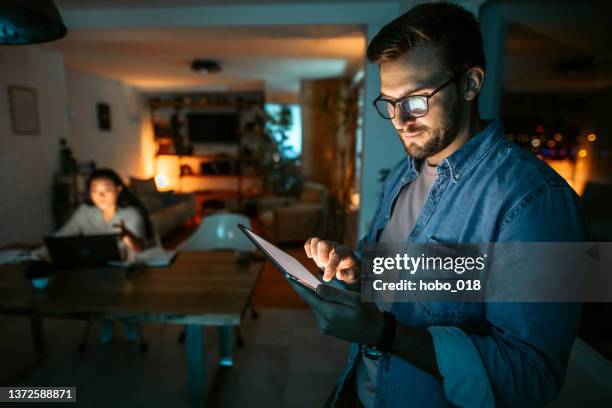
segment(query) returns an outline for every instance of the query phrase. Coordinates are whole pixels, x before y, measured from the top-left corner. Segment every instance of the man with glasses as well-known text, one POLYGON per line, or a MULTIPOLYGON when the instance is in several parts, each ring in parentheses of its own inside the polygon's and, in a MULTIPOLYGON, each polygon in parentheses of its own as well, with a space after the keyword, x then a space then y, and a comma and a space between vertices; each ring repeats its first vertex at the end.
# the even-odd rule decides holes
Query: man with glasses
POLYGON ((314 293, 294 284, 295 289, 310 306, 323 333, 353 342, 348 365, 328 403, 335 406, 395 407, 480 406, 508 405, 517 406, 539 405, 553 400, 559 392, 580 316, 580 304, 557 303, 471 303, 467 306, 449 302, 394 302, 391 306, 362 301, 359 292, 362 245, 379 242, 409 244, 433 242, 463 243, 583 241, 584 227, 575 193, 561 177, 540 160, 507 140, 499 121, 485 122, 478 117, 477 99, 485 78, 485 63, 480 30, 476 18, 460 6, 446 3, 421 4, 383 27, 369 45, 367 56, 380 67, 381 94, 373 103, 379 114, 392 122, 407 154, 390 172, 382 188, 379 206, 369 231, 355 252, 340 244, 315 237, 306 242, 305 251, 324 271, 324 283, 314 293), (337 290, 338 283, 353 291, 337 290))

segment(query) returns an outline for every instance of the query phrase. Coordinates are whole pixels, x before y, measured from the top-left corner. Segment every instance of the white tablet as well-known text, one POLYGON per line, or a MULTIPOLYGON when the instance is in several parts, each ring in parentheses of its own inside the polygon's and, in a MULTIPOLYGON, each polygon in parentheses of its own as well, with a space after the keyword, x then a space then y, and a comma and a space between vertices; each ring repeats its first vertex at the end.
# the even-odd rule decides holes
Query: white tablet
POLYGON ((243 232, 279 270, 289 278, 295 281, 299 284, 314 291, 321 284, 320 280, 309 271, 297 260, 293 257, 272 244, 259 236, 241 224, 237 225, 243 232))

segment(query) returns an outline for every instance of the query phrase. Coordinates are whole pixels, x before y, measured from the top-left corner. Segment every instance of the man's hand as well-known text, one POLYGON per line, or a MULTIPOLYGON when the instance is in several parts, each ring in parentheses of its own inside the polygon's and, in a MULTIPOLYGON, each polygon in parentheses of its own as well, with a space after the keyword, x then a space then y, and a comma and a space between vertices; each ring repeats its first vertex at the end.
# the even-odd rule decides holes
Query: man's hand
POLYGON ((361 294, 352 291, 342 290, 326 284, 322 284, 318 286, 316 293, 290 280, 293 287, 303 300, 309 305, 317 320, 320 331, 324 334, 333 336, 349 342, 355 342, 368 345, 374 345, 379 339, 383 325, 382 313, 374 302, 361 302, 361 294))
MULTIPOLYGON (((355 342, 371 346, 379 341, 383 326, 383 314, 373 302, 361 302, 361 297, 359 293, 338 289, 327 284, 319 284, 316 293, 288 279, 290 283, 298 294, 310 307, 316 318, 321 332, 351 342, 355 342)), ((441 378, 438 366, 432 337, 426 329, 406 326, 398 322, 396 328, 395 338, 392 345, 392 353, 436 377, 441 378)))
POLYGON ((313 237, 308 239, 304 246, 305 251, 308 257, 313 259, 319 268, 324 270, 323 281, 330 281, 335 277, 339 280, 343 281, 348 284, 354 284, 358 282, 360 273, 360 266, 359 262, 354 256, 349 247, 332 241, 323 240, 317 237, 313 237))

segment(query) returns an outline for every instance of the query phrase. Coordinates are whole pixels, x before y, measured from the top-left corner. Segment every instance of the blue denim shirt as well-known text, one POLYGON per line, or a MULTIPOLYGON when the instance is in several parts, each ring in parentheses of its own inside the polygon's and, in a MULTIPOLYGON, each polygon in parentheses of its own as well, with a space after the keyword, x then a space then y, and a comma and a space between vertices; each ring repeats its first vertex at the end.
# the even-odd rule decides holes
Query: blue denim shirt
MULTIPOLYGON (((400 407, 488 406, 494 404, 506 406, 524 406, 541 404, 556 398, 564 379, 566 366, 579 323, 581 308, 580 303, 541 303, 409 302, 393 304, 391 310, 400 324, 428 329, 432 334, 438 364, 443 380, 436 378, 395 355, 381 357, 376 380, 375 407, 400 407)), ((500 121, 491 121, 485 128, 437 166, 438 177, 432 187, 412 230, 406 232, 406 243, 446 242, 450 243, 583 241, 585 237, 584 222, 577 195, 559 175, 541 160, 506 139, 500 121)), ((376 242, 389 219, 396 199, 402 187, 418 176, 414 161, 409 155, 392 169, 383 186, 379 205, 367 234, 360 242, 357 257, 363 244, 376 242)), ((359 346, 353 343, 348 364, 340 379, 336 399, 342 390, 343 383, 354 371, 359 346)))

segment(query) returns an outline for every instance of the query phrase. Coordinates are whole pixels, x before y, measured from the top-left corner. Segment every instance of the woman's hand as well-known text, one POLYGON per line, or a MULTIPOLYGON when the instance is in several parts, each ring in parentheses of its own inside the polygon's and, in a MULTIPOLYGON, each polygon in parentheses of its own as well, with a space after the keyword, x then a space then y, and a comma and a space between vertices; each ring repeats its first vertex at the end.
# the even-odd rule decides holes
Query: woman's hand
POLYGON ((122 219, 119 223, 113 225, 113 227, 120 229, 119 233, 120 237, 129 249, 136 251, 140 251, 144 249, 145 244, 143 239, 139 238, 128 229, 125 227, 125 223, 122 219))
POLYGON ((332 241, 323 240, 317 237, 313 237, 308 239, 304 246, 305 251, 308 257, 313 259, 317 265, 324 270, 323 281, 331 281, 334 277, 350 285, 354 285, 359 281, 360 273, 360 264, 353 254, 349 247, 332 241))

